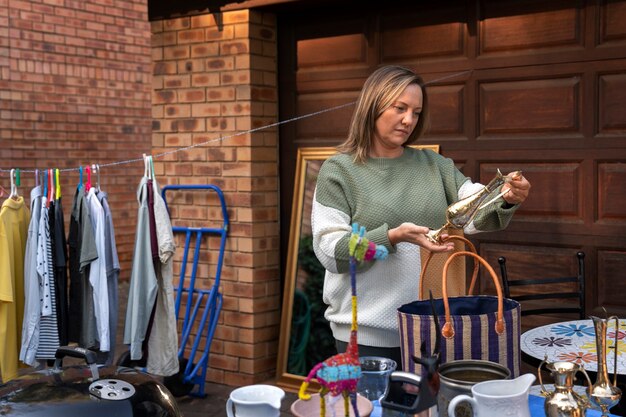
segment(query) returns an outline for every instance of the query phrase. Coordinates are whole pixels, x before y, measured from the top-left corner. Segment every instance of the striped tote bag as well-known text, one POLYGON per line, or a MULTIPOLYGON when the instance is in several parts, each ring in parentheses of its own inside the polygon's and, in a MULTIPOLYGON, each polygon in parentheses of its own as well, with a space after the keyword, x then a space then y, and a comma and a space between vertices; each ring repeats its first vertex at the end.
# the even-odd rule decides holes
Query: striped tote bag
POLYGON ((421 366, 413 361, 412 356, 420 357, 423 343, 429 353, 434 349, 437 338, 440 342, 441 364, 456 360, 477 359, 499 363, 509 369, 513 378, 520 374, 520 360, 521 308, 518 302, 504 297, 500 283, 493 269, 483 258, 473 252, 461 251, 451 255, 444 265, 442 277, 442 298, 433 300, 441 327, 438 332, 432 312, 431 302, 427 300, 419 300, 401 306, 398 310, 399 330, 400 334, 403 370, 414 373, 421 374, 421 366), (461 256, 471 256, 488 270, 496 288, 497 296, 479 295, 448 297, 446 288, 448 267, 453 259, 461 256))

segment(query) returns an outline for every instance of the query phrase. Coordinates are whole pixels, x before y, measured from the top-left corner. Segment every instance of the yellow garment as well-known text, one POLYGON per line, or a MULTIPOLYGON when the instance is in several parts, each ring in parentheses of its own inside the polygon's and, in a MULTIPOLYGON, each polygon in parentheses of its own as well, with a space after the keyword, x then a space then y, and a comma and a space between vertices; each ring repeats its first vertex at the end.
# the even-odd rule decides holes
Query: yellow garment
POLYGON ((0 220, 0 340, 4 341, 0 345, 0 369, 3 383, 17 376, 18 353, 17 348, 17 335, 14 297, 14 288, 11 267, 11 258, 6 234, 4 224, 0 220))
POLYGON ((21 337, 22 323, 24 308, 24 261, 26 242, 28 234, 28 225, 30 214, 28 209, 25 205, 23 197, 15 199, 9 198, 4 202, 0 211, 0 342, 0 367, 3 383, 17 376, 19 344, 21 337))

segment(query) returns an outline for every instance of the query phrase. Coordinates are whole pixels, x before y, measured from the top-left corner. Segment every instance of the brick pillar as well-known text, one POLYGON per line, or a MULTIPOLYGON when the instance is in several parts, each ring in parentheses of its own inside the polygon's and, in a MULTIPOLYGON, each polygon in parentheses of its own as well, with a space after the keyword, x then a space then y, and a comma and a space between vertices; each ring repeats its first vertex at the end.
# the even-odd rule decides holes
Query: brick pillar
MULTIPOLYGON (((241 133, 277 122, 276 49, 276 27, 273 15, 247 10, 182 17, 152 22, 153 46, 153 154, 176 151, 155 160, 156 175, 164 183, 207 183, 219 186, 225 195, 231 222, 221 288, 225 302, 212 346, 207 380, 232 385, 257 383, 274 377, 280 316, 278 168, 278 132, 276 128, 265 129, 252 133, 241 133)), ((174 221, 198 225, 209 224, 218 212, 215 201, 210 199, 186 200, 183 196, 172 213, 174 221)), ((211 242, 212 249, 203 253, 198 278, 200 287, 211 288, 217 251, 211 242)))

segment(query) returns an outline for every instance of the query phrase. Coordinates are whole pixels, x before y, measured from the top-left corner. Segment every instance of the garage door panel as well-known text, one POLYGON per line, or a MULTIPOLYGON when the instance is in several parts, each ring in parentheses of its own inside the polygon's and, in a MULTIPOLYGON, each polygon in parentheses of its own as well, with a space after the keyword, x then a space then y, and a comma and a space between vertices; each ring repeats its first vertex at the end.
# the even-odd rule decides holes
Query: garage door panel
POLYGON ((480 135, 501 134, 507 133, 514 134, 524 133, 529 135, 545 133, 581 133, 580 111, 581 83, 579 76, 571 76, 564 78, 559 78, 497 82, 481 82, 479 87, 480 95, 480 135))
POLYGON ((619 161, 604 161, 598 163, 597 187, 598 191, 598 221, 612 223, 626 228, 626 193, 624 192, 626 188, 626 163, 623 160, 619 161))
POLYGON ((318 39, 298 40, 297 47, 298 53, 301 58, 299 61, 299 67, 304 68, 313 66, 330 65, 353 63, 364 63, 366 59, 365 37, 361 34, 349 34, 347 35, 335 36, 318 39))
POLYGON ((583 178, 581 164, 577 161, 565 161, 561 160, 537 162, 529 162, 519 161, 513 163, 508 159, 504 159, 500 162, 480 163, 480 181, 485 184, 493 178, 498 167, 503 174, 516 170, 522 170, 524 175, 532 183, 532 191, 526 201, 518 210, 516 215, 523 215, 526 221, 561 223, 584 223, 583 210, 583 200, 584 196, 582 182, 583 178))
POLYGON ((383 12, 380 17, 380 48, 382 60, 389 63, 400 59, 406 62, 420 60, 467 57, 467 33, 468 5, 463 2, 448 2, 448 4, 430 3, 418 4, 411 11, 401 7, 397 12, 383 12))
MULTIPOLYGON (((333 111, 325 112, 314 116, 305 118, 297 121, 296 125, 297 137, 302 138, 333 137, 345 137, 354 108, 353 104, 333 111)), ((322 110, 344 105, 355 101, 357 97, 357 92, 350 94, 350 93, 334 95, 330 94, 308 95, 300 95, 297 106, 300 115, 312 114, 322 110)))
MULTIPOLYGON (((618 277, 623 277, 626 269, 626 252, 621 248, 602 248, 598 250, 597 259, 597 273, 594 274, 597 278, 596 290, 598 295, 597 300, 598 305, 603 306, 613 313, 617 307, 622 311, 621 315, 623 315, 624 307, 624 294, 626 294, 626 280, 622 279, 615 279, 618 277)), ((594 281, 590 281, 590 285, 594 286, 594 281)))
POLYGON ((601 5, 600 34, 600 44, 604 46, 616 44, 626 45, 626 25, 623 24, 626 19, 626 3, 607 0, 602 0, 601 5))
POLYGON ((481 13, 482 18, 480 24, 480 54, 486 54, 505 51, 512 55, 517 51, 524 51, 530 49, 539 49, 576 46, 583 47, 582 32, 584 20, 584 14, 580 6, 581 2, 576 2, 580 7, 572 7, 572 1, 551 1, 549 6, 539 5, 537 1, 503 1, 494 0, 483 2, 481 13))
POLYGON ((309 73, 310 77, 298 77, 297 87, 299 91, 305 94, 314 94, 322 92, 329 92, 327 93, 338 92, 353 91, 358 92, 361 88, 366 77, 360 78, 331 79, 328 75, 317 72, 316 74, 309 73))
POLYGON ((431 107, 429 136, 438 136, 442 135, 449 136, 456 136, 466 138, 464 133, 463 102, 464 104, 465 85, 449 85, 447 86, 430 86, 427 88, 429 101, 431 107))
POLYGON ((599 128, 599 132, 605 134, 619 134, 623 135, 626 131, 626 74, 622 73, 616 74, 604 74, 599 76, 599 128))
POLYGON ((457 23, 448 23, 444 24, 440 24, 400 29, 393 29, 393 26, 387 30, 382 31, 381 36, 381 50, 384 61, 400 59, 409 60, 420 58, 424 59, 427 58, 456 57, 465 56, 464 25, 457 23))

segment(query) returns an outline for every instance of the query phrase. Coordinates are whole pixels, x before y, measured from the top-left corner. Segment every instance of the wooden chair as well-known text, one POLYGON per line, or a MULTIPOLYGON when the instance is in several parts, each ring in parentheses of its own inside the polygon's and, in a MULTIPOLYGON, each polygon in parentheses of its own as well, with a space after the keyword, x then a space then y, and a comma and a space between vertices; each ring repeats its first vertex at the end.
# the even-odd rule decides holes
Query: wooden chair
POLYGON ((513 299, 523 304, 521 314, 522 316, 537 315, 547 315, 576 314, 579 319, 585 319, 585 289, 584 252, 580 251, 576 253, 578 261, 578 274, 574 276, 547 278, 536 278, 509 280, 507 273, 505 257, 498 257, 505 297, 513 299), (511 294, 511 287, 526 287, 521 290, 511 294), (563 299, 576 299, 576 303, 563 302, 563 299))

